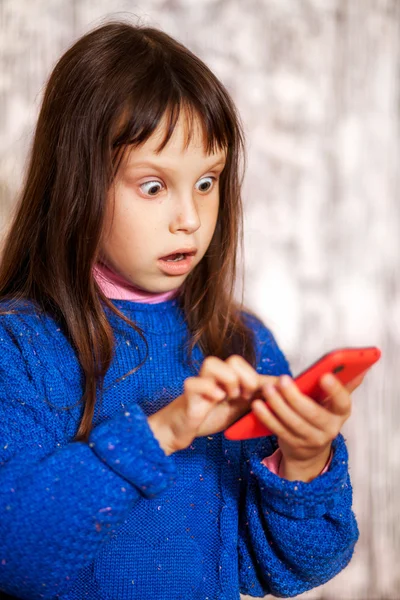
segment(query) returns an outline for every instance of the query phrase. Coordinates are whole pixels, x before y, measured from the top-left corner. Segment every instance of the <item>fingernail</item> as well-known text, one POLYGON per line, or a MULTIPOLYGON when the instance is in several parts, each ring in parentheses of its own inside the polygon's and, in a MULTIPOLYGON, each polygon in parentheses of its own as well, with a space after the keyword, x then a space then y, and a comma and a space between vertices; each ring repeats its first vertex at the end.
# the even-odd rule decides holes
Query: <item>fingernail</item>
POLYGON ((280 383, 282 387, 287 387, 291 385, 292 381, 291 377, 287 375, 284 375, 280 377, 280 383))
POLYGON ((267 394, 272 394, 276 391, 275 387, 271 384, 266 384, 264 389, 265 389, 267 394))
POLYGON ((326 374, 323 379, 323 383, 329 387, 333 386, 335 382, 335 379, 333 375, 329 374, 326 374))

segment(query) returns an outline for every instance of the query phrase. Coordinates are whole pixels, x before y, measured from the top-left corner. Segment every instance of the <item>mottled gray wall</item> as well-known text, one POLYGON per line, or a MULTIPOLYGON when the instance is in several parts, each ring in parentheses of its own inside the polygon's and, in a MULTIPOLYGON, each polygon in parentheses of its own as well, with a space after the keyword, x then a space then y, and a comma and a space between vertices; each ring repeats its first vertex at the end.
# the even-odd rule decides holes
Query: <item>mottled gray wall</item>
POLYGON ((46 78, 58 57, 77 37, 110 17, 120 16, 163 28, 199 55, 227 85, 240 111, 247 135, 248 167, 245 182, 245 299, 273 329, 296 374, 328 349, 342 346, 379 345, 384 356, 354 395, 354 413, 343 429, 349 447, 355 509, 362 534, 354 557, 347 569, 326 585, 300 597, 321 600, 398 600, 400 596, 400 486, 399 395, 398 364, 400 360, 400 275, 399 136, 400 0, 152 0, 138 4, 129 1, 91 0, 0 0, 0 227, 4 227, 17 193, 46 78))

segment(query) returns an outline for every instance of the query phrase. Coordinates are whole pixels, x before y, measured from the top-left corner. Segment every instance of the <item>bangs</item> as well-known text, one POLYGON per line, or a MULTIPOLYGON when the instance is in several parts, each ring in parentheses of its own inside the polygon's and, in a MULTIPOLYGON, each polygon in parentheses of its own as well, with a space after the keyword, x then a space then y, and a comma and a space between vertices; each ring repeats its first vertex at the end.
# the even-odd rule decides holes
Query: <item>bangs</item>
POLYGON ((188 148, 194 133, 195 127, 200 124, 205 154, 215 154, 217 150, 226 151, 236 147, 237 143, 236 131, 236 125, 229 117, 229 113, 223 105, 214 103, 208 105, 200 104, 193 99, 183 98, 177 94, 175 90, 171 90, 170 97, 166 97, 162 92, 157 96, 151 95, 148 99, 146 94, 134 102, 134 106, 124 106, 122 122, 117 138, 113 141, 112 148, 118 152, 122 146, 139 146, 147 141, 165 118, 165 133, 160 144, 154 151, 158 154, 164 149, 172 136, 182 111, 185 118, 185 137, 184 150, 188 148))
POLYGON ((145 29, 142 33, 146 41, 142 40, 129 54, 125 54, 118 66, 122 71, 115 86, 116 96, 124 98, 117 109, 114 104, 112 122, 117 125, 112 131, 110 142, 114 157, 114 173, 128 147, 137 147, 145 143, 160 126, 164 125, 160 144, 155 151, 158 155, 167 145, 173 134, 177 123, 182 114, 184 123, 184 149, 187 149, 193 137, 200 127, 205 155, 210 155, 221 151, 227 153, 227 160, 236 165, 239 156, 244 148, 240 118, 229 94, 225 87, 204 63, 182 46, 176 43, 160 32, 156 34, 145 29), (141 58, 134 63, 131 57, 135 55, 141 58))

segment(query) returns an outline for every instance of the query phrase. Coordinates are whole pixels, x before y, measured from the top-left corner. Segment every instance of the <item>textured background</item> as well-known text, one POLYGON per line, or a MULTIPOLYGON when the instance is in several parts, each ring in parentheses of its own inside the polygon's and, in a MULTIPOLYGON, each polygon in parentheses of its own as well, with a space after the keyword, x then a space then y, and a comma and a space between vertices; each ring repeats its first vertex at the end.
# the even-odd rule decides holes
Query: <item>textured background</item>
POLYGON ((317 600, 398 600, 400 596, 400 512, 398 505, 400 462, 398 367, 400 356, 400 258, 399 150, 400 0, 150 0, 137 4, 130 1, 88 0, 0 0, 0 225, 3 230, 17 194, 45 82, 58 57, 82 34, 113 16, 160 27, 187 45, 213 69, 230 91, 240 111, 247 135, 248 161, 244 191, 245 213, 245 300, 270 325, 287 356, 295 374, 333 347, 377 344, 383 351, 382 361, 369 373, 362 388, 354 393, 354 413, 343 429, 349 447, 354 499, 361 535, 352 563, 332 581, 300 597, 317 600))

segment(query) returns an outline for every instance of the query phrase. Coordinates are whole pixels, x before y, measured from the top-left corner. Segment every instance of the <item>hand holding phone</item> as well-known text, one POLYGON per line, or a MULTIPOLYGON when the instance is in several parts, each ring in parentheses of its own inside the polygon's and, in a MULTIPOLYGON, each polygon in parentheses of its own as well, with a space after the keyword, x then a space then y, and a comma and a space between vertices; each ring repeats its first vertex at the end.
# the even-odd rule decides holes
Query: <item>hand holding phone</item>
MULTIPOLYGON (((368 370, 373 364, 379 360, 381 353, 377 347, 362 347, 360 348, 345 348, 334 350, 326 354, 297 376, 294 380, 300 391, 318 402, 322 402, 327 397, 327 393, 320 387, 319 382, 322 376, 327 373, 332 373, 345 385, 368 370)), ((225 430, 224 434, 227 439, 238 440, 267 436, 272 434, 256 416, 252 410, 225 430)))

